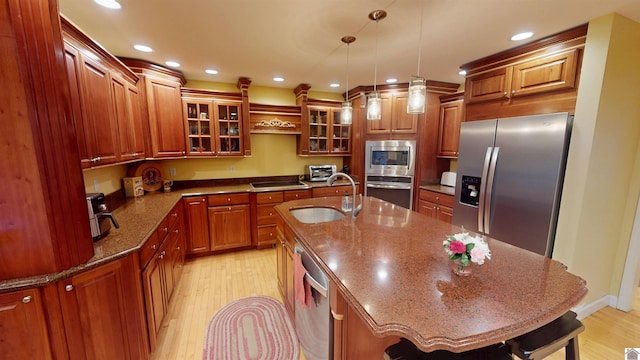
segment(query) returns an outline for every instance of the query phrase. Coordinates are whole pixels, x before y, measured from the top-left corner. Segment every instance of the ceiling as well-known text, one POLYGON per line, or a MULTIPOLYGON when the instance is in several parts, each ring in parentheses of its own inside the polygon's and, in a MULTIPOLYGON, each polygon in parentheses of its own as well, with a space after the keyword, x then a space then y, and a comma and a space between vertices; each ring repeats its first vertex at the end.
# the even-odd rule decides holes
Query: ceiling
POLYGON ((294 88, 301 83, 311 84, 311 90, 342 93, 346 90, 347 77, 349 89, 361 85, 383 84, 387 78, 394 77, 404 83, 418 73, 418 50, 421 37, 419 74, 430 80, 461 83, 465 80, 458 73, 460 65, 522 44, 509 41, 510 36, 520 31, 533 31, 535 36, 523 42, 532 41, 586 23, 591 19, 615 12, 640 23, 640 1, 632 0, 332 0, 118 0, 123 7, 117 11, 103 8, 91 0, 59 0, 60 12, 114 55, 142 59, 161 64, 168 60, 178 61, 186 79, 230 83, 235 83, 239 77, 249 77, 253 86, 294 88), (376 23, 367 17, 374 10, 385 10, 389 15, 376 23), (347 73, 347 46, 340 41, 345 34, 357 37, 349 47, 347 73), (155 50, 150 53, 143 53, 133 49, 133 44, 146 44, 155 50), (218 70, 218 75, 205 74, 206 67, 218 70), (286 79, 279 84, 272 80, 275 75, 286 79), (330 88, 329 83, 341 83, 339 88, 330 88))

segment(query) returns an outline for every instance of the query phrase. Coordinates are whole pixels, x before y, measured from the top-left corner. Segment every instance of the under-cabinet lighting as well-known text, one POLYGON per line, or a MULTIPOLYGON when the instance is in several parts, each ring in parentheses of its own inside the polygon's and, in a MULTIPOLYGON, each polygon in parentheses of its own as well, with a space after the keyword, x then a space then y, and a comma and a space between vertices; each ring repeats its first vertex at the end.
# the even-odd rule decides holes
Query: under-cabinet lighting
POLYGON ((110 9, 119 9, 122 7, 121 6, 117 1, 113 0, 94 0, 95 4, 96 2, 97 4, 110 9))
POLYGON ((531 32, 523 32, 512 36, 511 39, 513 41, 517 41, 524 40, 529 38, 534 34, 531 32))
POLYGON ((205 73, 213 75, 218 74, 218 71, 214 69, 207 69, 206 68, 205 73))
POLYGON ((168 66, 173 67, 180 67, 180 63, 179 63, 175 61, 167 61, 164 63, 168 66))
POLYGON ((153 52, 153 49, 150 47, 145 45, 139 44, 135 44, 133 47, 137 50, 143 52, 148 52, 146 53, 153 52))

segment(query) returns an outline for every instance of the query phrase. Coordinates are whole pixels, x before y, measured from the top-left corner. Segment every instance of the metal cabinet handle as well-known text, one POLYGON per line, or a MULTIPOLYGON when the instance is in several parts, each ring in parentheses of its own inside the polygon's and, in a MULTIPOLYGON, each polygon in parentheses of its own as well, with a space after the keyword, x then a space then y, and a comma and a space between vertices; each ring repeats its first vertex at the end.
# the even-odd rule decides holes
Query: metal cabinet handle
POLYGON ((65 286, 65 291, 69 292, 73 290, 74 288, 75 287, 71 284, 69 284, 65 286))
POLYGON ((173 231, 174 233, 178 234, 179 233, 179 229, 177 229, 173 231))
POLYGON ((299 198, 299 194, 295 194, 295 197, 298 198, 299 198))
POLYGON ((155 250, 157 246, 155 245, 157 244, 152 244, 151 247, 152 250, 155 250))
POLYGON ((203 198, 200 200, 204 203, 206 200, 207 199, 203 198))
POLYGON ((503 97, 507 97, 508 93, 506 91, 503 93, 503 97))
POLYGON ((231 202, 230 196, 228 199, 227 197, 227 201, 230 202, 231 202))
POLYGON ((172 217, 176 217, 179 215, 176 213, 172 213, 171 215, 172 217))
POLYGON ((163 231, 168 232, 168 227, 164 227, 160 229, 163 231))
POLYGON ((513 90, 512 89, 511 94, 515 94, 516 92, 517 91, 513 90))
POLYGON ((271 212, 270 211, 269 216, 273 216, 273 213, 271 212))
POLYGON ((270 237, 273 237, 273 233, 271 232, 269 233, 270 237))
POLYGON ((30 296, 26 296, 22 298, 22 303, 26 304, 30 302, 31 302, 32 298, 32 296, 28 295, 30 296))

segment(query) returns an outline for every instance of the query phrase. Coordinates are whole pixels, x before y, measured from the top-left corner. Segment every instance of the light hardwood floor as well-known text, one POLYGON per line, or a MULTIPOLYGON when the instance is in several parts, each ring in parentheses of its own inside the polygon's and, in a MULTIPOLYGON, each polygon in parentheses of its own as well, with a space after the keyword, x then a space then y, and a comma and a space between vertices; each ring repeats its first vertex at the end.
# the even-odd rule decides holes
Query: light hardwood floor
MULTIPOLYGON (((188 261, 185 265, 182 277, 174 293, 169 310, 166 316, 159 334, 158 347, 152 356, 151 360, 180 359, 202 359, 203 343, 207 324, 216 311, 231 301, 244 297, 258 295, 267 295, 282 301, 277 287, 276 268, 276 249, 246 251, 206 257, 188 261)), ((624 347, 640 347, 640 291, 637 291, 633 311, 627 313, 607 307, 583 320, 586 329, 579 337, 581 360, 624 359, 624 347)), ((562 350, 547 358, 551 360, 564 360, 564 351, 562 350)))

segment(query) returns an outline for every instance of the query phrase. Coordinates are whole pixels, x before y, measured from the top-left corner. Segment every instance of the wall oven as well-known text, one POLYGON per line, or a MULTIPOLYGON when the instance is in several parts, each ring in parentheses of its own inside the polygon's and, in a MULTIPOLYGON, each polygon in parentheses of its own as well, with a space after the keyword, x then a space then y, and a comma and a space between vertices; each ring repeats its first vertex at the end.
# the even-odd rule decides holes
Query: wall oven
POLYGON ((372 196, 412 210, 415 164, 416 145, 415 141, 399 140, 386 140, 382 141, 366 141, 365 164, 365 196, 372 196))

